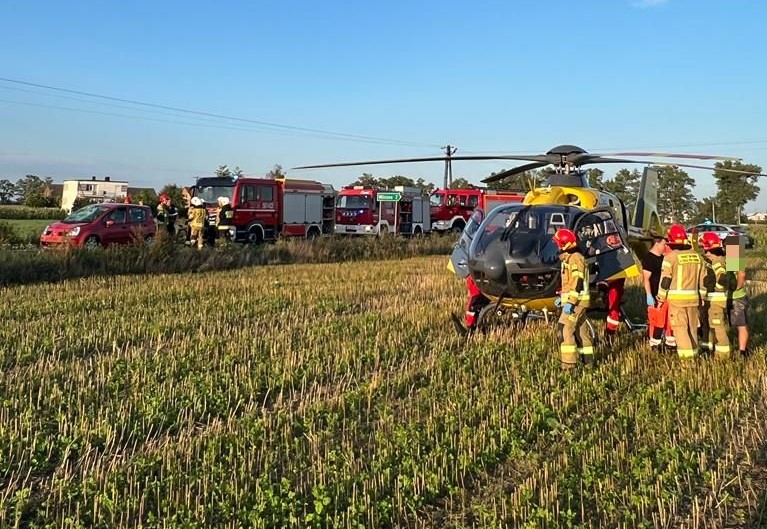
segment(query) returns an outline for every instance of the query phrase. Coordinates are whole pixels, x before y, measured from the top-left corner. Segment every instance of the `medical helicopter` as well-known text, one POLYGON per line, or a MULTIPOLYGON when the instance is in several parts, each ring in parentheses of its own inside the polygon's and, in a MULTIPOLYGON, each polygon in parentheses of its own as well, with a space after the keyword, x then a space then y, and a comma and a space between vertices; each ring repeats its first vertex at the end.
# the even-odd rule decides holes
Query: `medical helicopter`
MULTIPOLYGON (((650 160, 646 158, 673 158, 693 160, 740 160, 732 157, 674 153, 624 152, 595 154, 573 145, 559 145, 540 155, 454 156, 449 149, 447 156, 301 166, 294 169, 435 161, 444 161, 447 167, 452 160, 513 160, 530 162, 484 178, 483 183, 496 182, 517 174, 541 168, 549 174, 542 186, 532 186, 522 202, 498 206, 488 213, 476 209, 454 249, 449 266, 460 278, 471 277, 483 295, 491 301, 480 314, 480 324, 490 315, 510 314, 513 322, 522 326, 530 318, 549 320, 558 310, 557 300, 560 283, 560 260, 552 236, 561 227, 572 229, 579 238, 579 249, 586 258, 590 268, 590 284, 593 291, 639 274, 637 262, 649 249, 654 237, 663 235, 663 227, 657 211, 658 173, 655 167, 667 165, 715 170, 705 166, 650 160), (625 205, 616 195, 590 187, 584 165, 606 163, 646 163, 633 215, 630 219, 625 205)), ((626 324, 633 331, 636 327, 622 313, 626 324)), ((604 289, 592 298, 599 300, 605 298, 604 289)), ((754 174, 745 171, 729 170, 737 173, 754 174)))

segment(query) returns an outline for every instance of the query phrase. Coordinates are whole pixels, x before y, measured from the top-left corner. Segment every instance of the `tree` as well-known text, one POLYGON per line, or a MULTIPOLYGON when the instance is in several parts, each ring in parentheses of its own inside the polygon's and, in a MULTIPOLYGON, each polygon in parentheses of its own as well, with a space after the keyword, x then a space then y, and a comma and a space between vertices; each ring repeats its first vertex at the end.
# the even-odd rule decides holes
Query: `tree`
POLYGON ((286 178, 286 174, 283 169, 283 167, 279 164, 275 164, 273 167, 266 175, 267 178, 282 179, 286 178))
POLYGON ((603 184, 603 179, 604 171, 597 168, 591 168, 586 171, 588 178, 589 185, 593 188, 598 189, 602 188, 603 184))
POLYGON ((228 165, 220 165, 215 171, 215 173, 216 177, 225 178, 232 178, 232 173, 231 169, 229 169, 228 165))
POLYGON ((16 184, 16 193, 19 197, 21 202, 25 205, 33 207, 45 207, 52 203, 54 206, 56 201, 50 197, 46 196, 46 191, 52 184, 52 179, 49 177, 43 179, 36 175, 27 175, 23 178, 18 180, 16 184))
POLYGON ((379 180, 370 173, 363 173, 359 178, 350 184, 352 186, 375 187, 379 186, 380 184, 379 180))
POLYGON ((658 172, 658 211, 661 221, 668 224, 686 221, 696 213, 697 207, 695 198, 692 192, 695 182, 685 171, 673 166, 654 167, 658 172))
POLYGON ((473 186, 467 179, 463 178, 454 179, 450 187, 452 189, 469 189, 473 187, 473 186))
POLYGON ((0 203, 10 203, 16 194, 16 185, 6 179, 2 179, 4 180, 0 180, 0 203))
POLYGON ((756 183, 759 178, 758 174, 761 173, 761 167, 753 164, 745 164, 741 162, 728 160, 723 162, 716 162, 714 174, 718 189, 715 201, 717 220, 721 222, 739 222, 738 215, 742 210, 746 203, 757 198, 760 188, 756 183), (732 173, 721 169, 733 169, 741 171, 746 171, 753 174, 732 173))
MULTIPOLYGON (((498 181, 489 183, 487 187, 492 190, 529 191, 532 185, 534 187, 540 185, 548 176, 548 172, 544 170, 532 170, 513 175, 498 181)), ((490 176, 497 174, 494 171, 490 176)))
POLYGON ((416 187, 416 185, 412 178, 400 175, 396 175, 388 178, 380 178, 379 180, 381 187, 392 188, 396 186, 412 187, 416 187))
POLYGON ((626 205, 626 214, 632 216, 638 195, 641 181, 641 174, 636 170, 630 171, 624 168, 619 170, 612 179, 603 182, 601 188, 605 191, 615 195, 626 205))
POLYGON ((415 183, 415 186, 421 189, 424 193, 430 194, 434 191, 435 187, 436 187, 434 183, 430 182, 426 182, 423 178, 418 178, 415 183))
POLYGON ((232 174, 236 178, 242 178, 244 175, 244 173, 242 169, 238 166, 236 166, 232 174))
MULTIPOLYGON (((142 190, 133 197, 132 196, 133 203, 142 203, 145 205, 150 206, 154 210, 158 203, 158 198, 156 194, 148 190, 142 190)), ((176 205, 180 208, 184 203, 183 201, 176 205)))
POLYGON ((714 220, 713 216, 716 212, 716 197, 708 197, 701 200, 696 203, 696 210, 689 222, 692 224, 697 224, 702 223, 708 220, 714 220))

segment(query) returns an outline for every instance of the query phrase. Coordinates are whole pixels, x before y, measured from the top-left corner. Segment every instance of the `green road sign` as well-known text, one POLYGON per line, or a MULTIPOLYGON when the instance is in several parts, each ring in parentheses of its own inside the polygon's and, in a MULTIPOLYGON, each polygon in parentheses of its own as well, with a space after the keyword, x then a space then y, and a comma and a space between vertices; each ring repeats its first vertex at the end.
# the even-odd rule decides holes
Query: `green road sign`
POLYGON ((377 202, 396 202, 400 201, 402 196, 400 192, 379 192, 377 195, 377 202))

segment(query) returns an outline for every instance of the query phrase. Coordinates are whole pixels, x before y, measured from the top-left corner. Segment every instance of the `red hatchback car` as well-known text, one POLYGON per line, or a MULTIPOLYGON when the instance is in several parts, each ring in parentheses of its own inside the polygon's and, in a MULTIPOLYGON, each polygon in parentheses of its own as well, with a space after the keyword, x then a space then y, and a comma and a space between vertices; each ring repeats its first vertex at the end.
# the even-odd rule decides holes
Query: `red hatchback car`
POLYGON ((56 245, 68 242, 76 246, 106 246, 112 244, 125 244, 141 240, 150 243, 154 240, 156 229, 155 222, 151 210, 148 206, 111 203, 102 203, 89 205, 75 211, 61 221, 48 225, 39 240, 42 246, 56 245))

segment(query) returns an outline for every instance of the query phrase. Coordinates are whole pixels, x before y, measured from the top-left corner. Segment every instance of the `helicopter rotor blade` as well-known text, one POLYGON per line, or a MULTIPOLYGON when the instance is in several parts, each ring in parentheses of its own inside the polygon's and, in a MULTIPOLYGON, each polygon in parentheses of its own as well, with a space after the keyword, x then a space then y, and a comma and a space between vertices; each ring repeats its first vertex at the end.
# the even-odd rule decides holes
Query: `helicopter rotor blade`
POLYGON ((534 161, 549 163, 548 158, 543 155, 522 156, 490 155, 478 155, 472 156, 467 155, 463 156, 455 156, 447 157, 445 156, 414 158, 350 162, 310 165, 294 167, 291 169, 310 169, 351 166, 408 163, 454 160, 462 161, 501 160, 511 160, 534 161))
MULTIPOLYGON (((662 162, 650 160, 633 160, 629 159, 619 160, 603 159, 606 160, 611 160, 606 163, 617 163, 617 162, 664 166, 680 167, 701 169, 715 171, 729 172, 757 176, 767 177, 767 174, 755 173, 755 172, 724 168, 718 168, 707 166, 669 162, 662 162)), ((586 163, 602 163, 603 160, 596 160, 586 163)))
POLYGON ((741 161, 741 158, 724 156, 695 154, 677 153, 639 152, 617 152, 615 153, 607 153, 593 154, 591 155, 605 157, 616 156, 639 157, 681 158, 679 159, 703 160, 732 161, 741 161))
POLYGON ((486 178, 482 180, 482 183, 493 183, 504 179, 510 176, 549 165, 547 162, 535 162, 533 163, 527 164, 502 171, 486 178))

